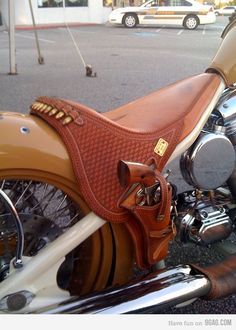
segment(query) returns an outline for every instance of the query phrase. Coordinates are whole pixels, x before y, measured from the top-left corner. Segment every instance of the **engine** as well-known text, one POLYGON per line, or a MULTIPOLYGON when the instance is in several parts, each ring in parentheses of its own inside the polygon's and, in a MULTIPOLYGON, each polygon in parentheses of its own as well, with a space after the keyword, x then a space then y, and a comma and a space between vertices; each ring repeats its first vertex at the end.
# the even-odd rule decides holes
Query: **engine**
POLYGON ((224 197, 224 188, 218 188, 220 189, 215 191, 213 196, 207 192, 190 192, 182 194, 181 199, 181 208, 179 211, 178 223, 177 221, 179 237, 181 241, 186 243, 189 241, 193 242, 199 245, 207 246, 227 238, 232 232, 234 228, 234 224, 229 214, 229 210, 227 206, 229 202, 226 194, 224 197), (186 214, 186 209, 188 210, 186 214))
POLYGON ((188 183, 198 189, 205 190, 210 190, 215 189, 225 183, 233 172, 235 165, 235 151, 234 147, 236 144, 236 91, 231 92, 227 92, 226 96, 223 95, 200 135, 193 145, 184 154, 181 159, 181 170, 183 176, 188 183))
POLYGON ((179 226, 180 237, 182 241, 193 241, 198 244, 203 245, 208 245, 219 241, 228 237, 234 228, 233 220, 230 218, 228 206, 231 198, 236 199, 236 172, 235 168, 236 128, 236 89, 227 89, 222 96, 211 115, 197 140, 182 156, 180 162, 181 171, 185 181, 196 189, 194 192, 182 194, 180 203, 181 207, 180 213, 185 215, 180 217, 179 226), (230 191, 225 189, 226 181, 230 191))

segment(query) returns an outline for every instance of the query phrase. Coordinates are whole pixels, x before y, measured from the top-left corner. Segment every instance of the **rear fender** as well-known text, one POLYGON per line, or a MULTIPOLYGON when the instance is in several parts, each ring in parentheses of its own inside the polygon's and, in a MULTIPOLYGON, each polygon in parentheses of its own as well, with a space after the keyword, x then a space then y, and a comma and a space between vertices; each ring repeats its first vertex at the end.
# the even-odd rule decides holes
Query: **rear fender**
MULTIPOLYGON (((41 181, 54 185, 69 195, 75 202, 79 204, 85 214, 89 212, 90 210, 79 191, 70 160, 67 150, 62 140, 56 131, 40 118, 30 115, 26 115, 15 113, 0 112, 0 179, 29 179, 41 181)), ((125 227, 121 224, 111 225, 116 247, 116 261, 114 265, 114 281, 121 284, 127 281, 130 277, 132 272, 133 256, 133 247, 129 236, 125 227)), ((109 270, 106 270, 107 263, 103 263, 106 271, 100 271, 100 277, 96 279, 97 285, 101 282, 106 283, 106 278, 109 274, 109 270), (105 276, 105 279, 101 279, 105 276)), ((109 223, 100 229, 100 234, 104 240, 103 244, 106 245, 107 235, 106 233, 109 223)), ((103 258, 105 260, 109 251, 104 251, 103 258)), ((96 235, 94 235, 94 247, 96 244, 96 235)))
POLYGON ((32 179, 44 181, 53 184, 68 193, 70 191, 71 197, 77 200, 76 195, 78 195, 78 188, 68 153, 59 135, 47 124, 42 120, 31 115, 25 115, 17 113, 1 112, 0 115, 0 178, 26 178, 30 176, 32 179))

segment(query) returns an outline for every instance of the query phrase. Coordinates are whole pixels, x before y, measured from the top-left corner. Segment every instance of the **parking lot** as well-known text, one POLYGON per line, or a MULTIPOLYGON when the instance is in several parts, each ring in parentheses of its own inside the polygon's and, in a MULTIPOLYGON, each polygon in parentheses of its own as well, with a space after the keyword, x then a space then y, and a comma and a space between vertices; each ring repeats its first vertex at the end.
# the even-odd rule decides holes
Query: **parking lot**
MULTIPOLYGON (((97 77, 92 78, 86 77, 83 65, 66 28, 51 29, 38 31, 41 51, 45 61, 45 65, 38 65, 37 56, 33 30, 16 31, 16 56, 18 76, 8 75, 9 65, 8 35, 6 31, 0 30, 0 110, 16 111, 24 113, 28 113, 28 107, 38 95, 47 95, 71 99, 103 112, 134 100, 166 85, 192 75, 202 73, 208 66, 221 42, 220 35, 228 21, 228 17, 217 17, 216 24, 205 26, 200 26, 194 31, 164 26, 130 29, 126 29, 122 27, 113 27, 108 24, 92 26, 83 26, 70 29, 86 63, 92 65, 93 71, 97 73, 97 77)), ((189 307, 178 310, 169 310, 165 313, 236 313, 235 296, 215 303, 198 302, 189 307)), ((186 251, 176 252, 176 258, 183 257, 186 251)), ((192 257, 199 257, 202 252, 192 252, 192 257)), ((210 256, 206 252, 205 259, 210 256)))
POLYGON ((94 108, 99 111, 106 111, 126 103, 182 78, 203 72, 207 67, 221 42, 220 35, 228 20, 224 17, 218 17, 215 24, 207 26, 199 26, 197 30, 191 31, 179 28, 170 28, 162 26, 149 28, 143 27, 129 30, 122 27, 113 27, 109 25, 87 26, 71 29, 74 37, 87 64, 91 64, 93 68, 97 73, 97 78, 85 78, 85 70, 66 28, 62 28, 39 31, 39 35, 41 51, 45 61, 45 65, 38 65, 37 60, 37 55, 33 31, 16 31, 16 46, 17 76, 9 76, 8 49, 8 36, 6 32, 0 32, 0 84, 1 90, 0 109, 15 110, 22 112, 26 112, 29 105, 36 96, 48 94, 73 99, 94 108))

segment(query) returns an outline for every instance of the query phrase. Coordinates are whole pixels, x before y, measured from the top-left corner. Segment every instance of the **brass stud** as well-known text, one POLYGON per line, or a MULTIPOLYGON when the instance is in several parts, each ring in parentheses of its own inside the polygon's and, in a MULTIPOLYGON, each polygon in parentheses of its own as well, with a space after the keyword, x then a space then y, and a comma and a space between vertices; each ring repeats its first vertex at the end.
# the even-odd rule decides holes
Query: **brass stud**
POLYGON ((46 114, 52 110, 53 109, 52 106, 47 106, 47 107, 44 111, 45 115, 46 114))
POLYGON ((162 221, 164 219, 164 215, 161 215, 157 216, 157 221, 162 221))
POLYGON ((63 121, 62 124, 65 125, 70 124, 68 123, 72 122, 73 118, 71 116, 67 116, 63 121))
POLYGON ((55 115, 58 111, 58 109, 54 108, 49 112, 49 116, 51 116, 55 115))
POLYGON ((65 113, 62 111, 60 111, 55 117, 56 119, 60 119, 65 116, 65 113))

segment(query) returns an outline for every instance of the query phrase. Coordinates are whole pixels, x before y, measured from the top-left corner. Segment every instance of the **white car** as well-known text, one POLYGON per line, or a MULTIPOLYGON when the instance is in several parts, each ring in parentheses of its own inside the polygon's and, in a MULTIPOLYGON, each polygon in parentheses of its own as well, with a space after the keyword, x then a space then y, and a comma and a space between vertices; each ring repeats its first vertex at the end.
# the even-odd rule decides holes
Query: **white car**
POLYGON ((215 13, 218 17, 218 15, 227 15, 225 16, 233 14, 236 10, 236 6, 227 6, 220 9, 217 9, 216 8, 215 13))
POLYGON ((196 29, 199 24, 210 24, 216 21, 215 13, 213 7, 208 5, 204 5, 192 0, 151 0, 138 7, 126 7, 113 10, 109 16, 109 23, 116 25, 123 25, 128 28, 133 28, 137 25, 154 25, 158 24, 165 25, 180 25, 191 30, 196 29))

